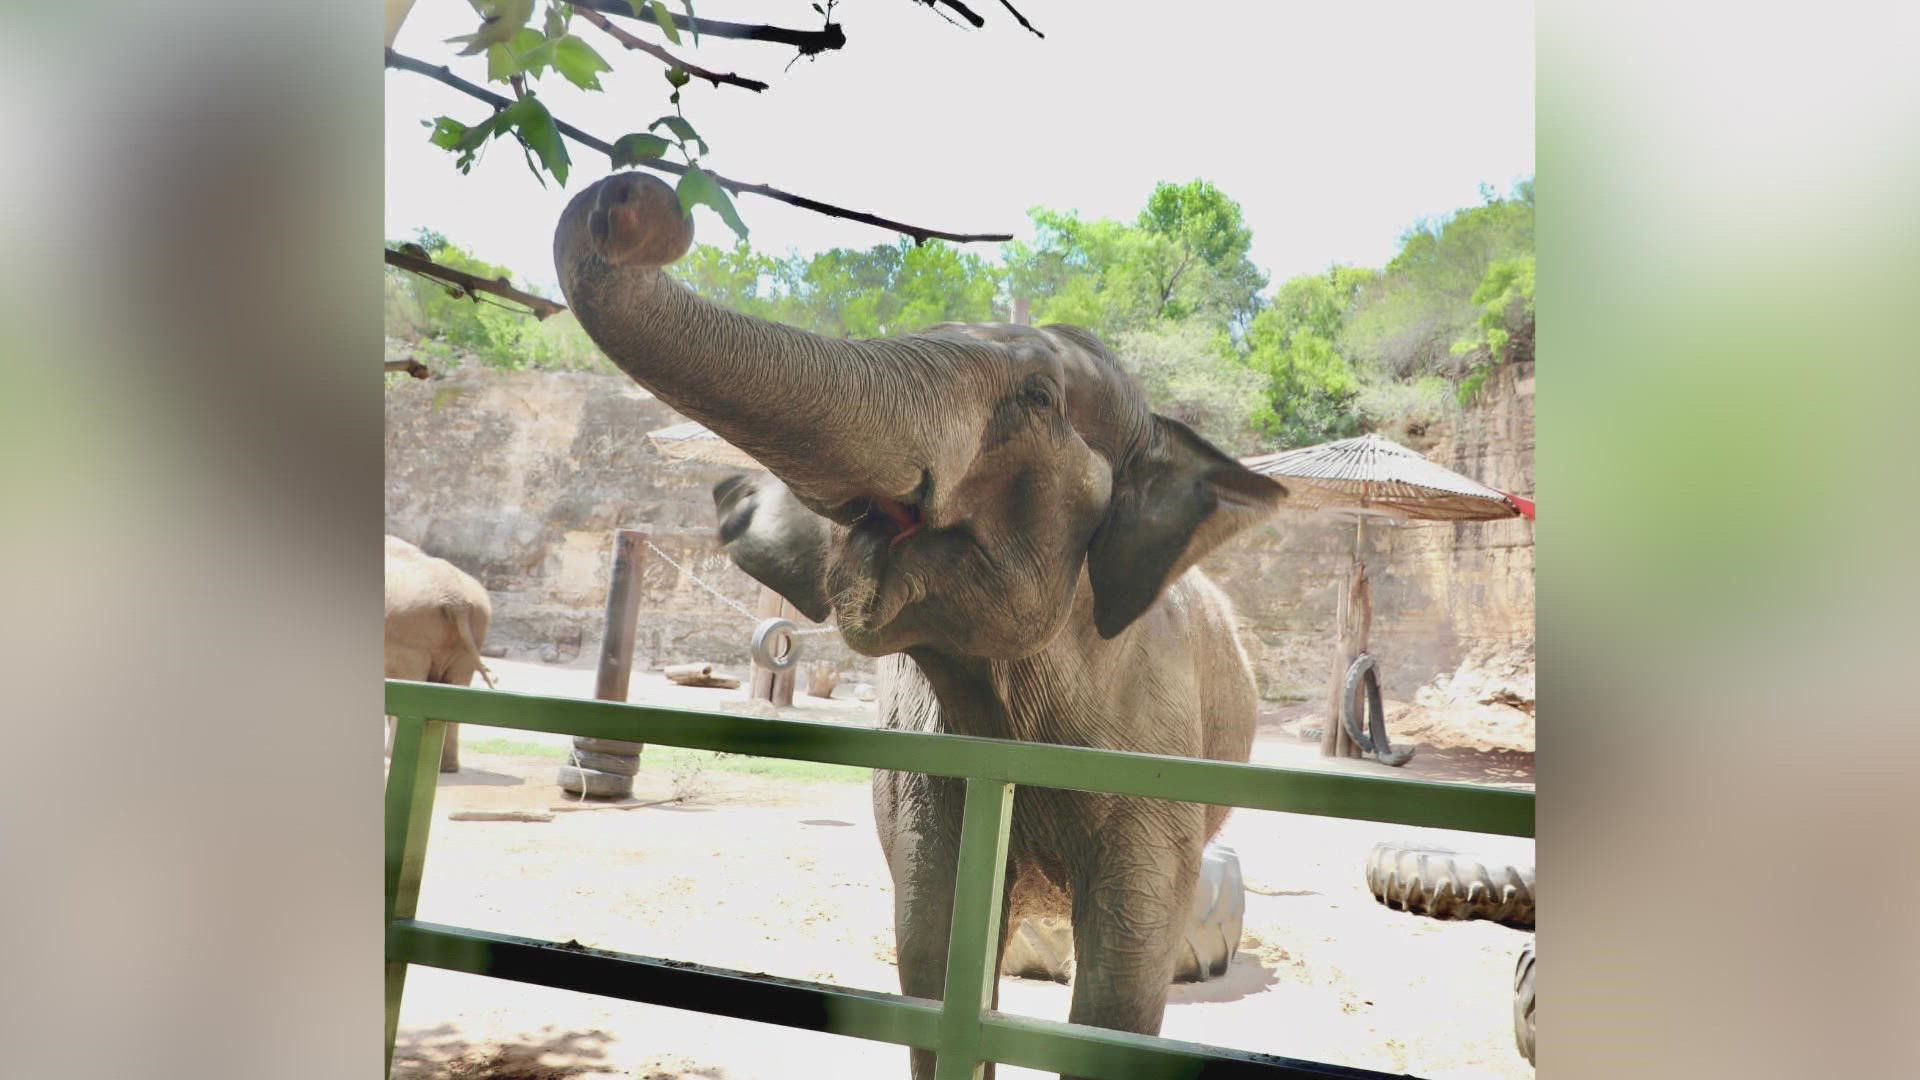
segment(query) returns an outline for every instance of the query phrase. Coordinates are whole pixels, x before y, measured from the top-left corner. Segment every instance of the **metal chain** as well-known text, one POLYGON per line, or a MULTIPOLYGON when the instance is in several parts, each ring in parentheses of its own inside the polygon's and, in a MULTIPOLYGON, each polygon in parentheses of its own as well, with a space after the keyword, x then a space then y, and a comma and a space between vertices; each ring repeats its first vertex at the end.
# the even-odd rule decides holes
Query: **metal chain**
MULTIPOLYGON (((760 618, 739 602, 727 596, 686 567, 674 559, 648 539, 646 543, 648 549, 724 604, 746 617, 756 620, 760 618)), ((801 637, 837 632, 837 627, 831 625, 822 627, 795 630, 794 636, 801 637)))

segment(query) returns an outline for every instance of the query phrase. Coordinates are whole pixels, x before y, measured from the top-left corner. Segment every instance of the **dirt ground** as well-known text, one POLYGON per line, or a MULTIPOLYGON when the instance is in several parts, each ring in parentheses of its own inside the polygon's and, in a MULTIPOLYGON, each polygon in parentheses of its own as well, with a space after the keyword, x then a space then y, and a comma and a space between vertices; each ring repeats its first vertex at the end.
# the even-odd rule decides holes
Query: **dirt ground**
MULTIPOLYGON (((743 763, 643 757, 637 799, 685 798, 653 806, 555 812, 546 822, 450 821, 448 813, 475 808, 546 810, 576 801, 553 785, 564 737, 467 726, 462 733, 463 769, 440 780, 418 913, 420 919, 887 992, 899 990, 892 962, 891 887, 874 833, 868 787, 843 776, 754 775, 730 770, 743 763)), ((1531 864, 1533 842, 1237 809, 1219 837, 1239 853, 1248 891, 1242 950, 1224 979, 1172 988, 1163 1036, 1433 1078, 1532 1076, 1511 1035, 1511 974, 1525 934, 1485 923, 1441 923, 1388 910, 1368 895, 1360 868, 1373 842, 1388 838, 1421 839, 1531 864)), ((655 1080, 905 1076, 905 1049, 417 967, 408 974, 395 1057, 395 1077, 530 1078, 613 1076, 655 1080)), ((1512 786, 1532 786, 1532 755, 1427 746, 1404 771, 1360 763, 1345 768, 1512 786)), ((1298 708, 1264 716, 1255 761, 1320 768, 1316 747, 1298 733, 1313 710, 1298 708)), ((502 690, 590 697, 592 669, 490 661, 502 690)), ((690 690, 636 673, 632 701, 750 711, 742 690, 690 690)), ((1064 1021, 1071 988, 1043 981, 1003 979, 1002 1010, 1064 1021)), ((872 704, 799 697, 793 716, 853 724, 875 723, 872 704)), ((1051 1075, 1002 1067, 1007 1079, 1051 1075)))

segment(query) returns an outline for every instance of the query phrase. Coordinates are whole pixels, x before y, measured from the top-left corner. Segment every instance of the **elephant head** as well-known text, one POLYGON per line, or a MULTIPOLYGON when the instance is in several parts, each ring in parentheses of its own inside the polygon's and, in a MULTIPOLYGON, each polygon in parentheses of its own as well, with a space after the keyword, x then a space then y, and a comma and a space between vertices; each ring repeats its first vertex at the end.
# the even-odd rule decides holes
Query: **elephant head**
POLYGON ((998 660, 1029 656, 1053 640, 1074 610, 1084 569, 1093 621, 1103 639, 1115 637, 1152 605, 1164 586, 1236 531, 1269 512, 1286 494, 1277 483, 1249 471, 1176 421, 1155 415, 1107 350, 1087 332, 1066 326, 945 325, 902 338, 838 341, 707 304, 662 271, 692 245, 692 228, 672 189, 651 175, 628 172, 607 177, 574 197, 556 229, 555 258, 562 288, 583 327, 615 364, 662 399, 750 454, 781 481, 734 479, 717 489, 730 553, 738 564, 817 620, 834 614, 850 647, 874 656, 923 648, 998 660))

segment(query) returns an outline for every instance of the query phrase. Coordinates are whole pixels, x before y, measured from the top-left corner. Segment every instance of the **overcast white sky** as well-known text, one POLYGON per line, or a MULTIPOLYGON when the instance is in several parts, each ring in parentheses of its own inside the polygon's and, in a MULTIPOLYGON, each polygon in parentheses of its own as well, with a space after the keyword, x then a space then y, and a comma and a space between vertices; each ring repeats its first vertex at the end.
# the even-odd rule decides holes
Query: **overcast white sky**
MULTIPOLYGON (((1503 190, 1534 171, 1534 16, 1531 0, 1159 2, 1018 0, 1045 40, 1023 32, 994 0, 972 0, 988 22, 980 32, 950 25, 910 0, 847 0, 835 7, 848 47, 783 69, 791 49, 707 38, 678 48, 694 62, 771 82, 764 94, 694 82, 684 93, 685 114, 714 147, 707 164, 717 172, 925 226, 1031 235, 1025 211, 1036 204, 1131 220, 1158 180, 1209 179, 1240 203, 1253 233, 1252 259, 1277 281, 1336 263, 1379 266, 1394 253, 1401 231, 1415 220, 1477 203, 1481 183, 1503 190)), ((496 142, 468 176, 458 175, 450 154, 429 145, 421 120, 444 114, 473 123, 486 106, 411 72, 386 73, 386 235, 396 238, 430 226, 533 284, 552 284, 551 231, 567 198, 609 170, 599 153, 570 144, 575 169, 565 190, 539 186, 511 141, 496 142)), ((581 92, 551 74, 537 85, 554 115, 611 141, 669 111, 660 65, 577 19, 574 29, 614 65, 601 93, 581 92)), ((892 242, 894 234, 746 195, 736 200, 757 248, 777 252, 892 242)), ((453 53, 441 40, 477 25, 468 0, 419 0, 394 47, 440 63, 453 53)), ((813 28, 821 21, 805 0, 700 0, 695 10, 709 18, 813 28)), ((727 228, 704 208, 695 220, 702 241, 731 243, 727 228)), ((483 82, 484 58, 454 60, 455 73, 483 82)))

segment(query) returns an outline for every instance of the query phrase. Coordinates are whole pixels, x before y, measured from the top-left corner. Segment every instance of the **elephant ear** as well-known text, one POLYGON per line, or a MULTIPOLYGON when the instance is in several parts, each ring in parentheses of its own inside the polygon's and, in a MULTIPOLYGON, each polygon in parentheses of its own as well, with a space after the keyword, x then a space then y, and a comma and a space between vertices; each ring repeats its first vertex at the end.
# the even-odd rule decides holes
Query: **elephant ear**
POLYGON ((1107 515, 1090 542, 1087 563, 1093 592, 1096 627, 1103 638, 1113 638, 1142 615, 1169 584, 1222 543, 1275 510, 1288 493, 1280 483, 1250 471, 1177 421, 1156 415, 1146 447, 1124 462, 1115 479, 1107 515))
POLYGON ((825 623, 831 613, 823 582, 829 547, 830 529, 828 521, 802 506, 785 485, 768 475, 753 477, 740 473, 717 484, 712 492, 720 521, 720 539, 730 559, 743 571, 787 600, 810 619, 825 623))

